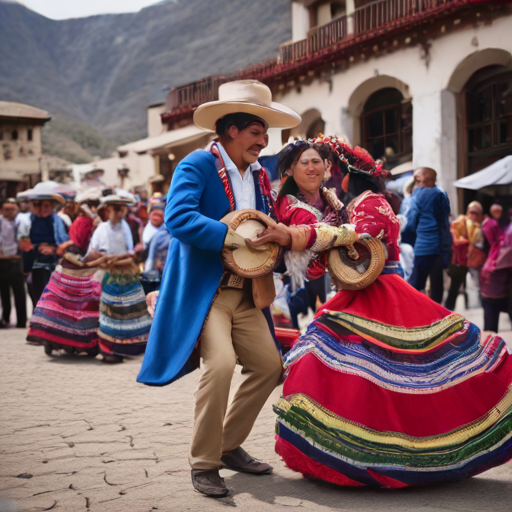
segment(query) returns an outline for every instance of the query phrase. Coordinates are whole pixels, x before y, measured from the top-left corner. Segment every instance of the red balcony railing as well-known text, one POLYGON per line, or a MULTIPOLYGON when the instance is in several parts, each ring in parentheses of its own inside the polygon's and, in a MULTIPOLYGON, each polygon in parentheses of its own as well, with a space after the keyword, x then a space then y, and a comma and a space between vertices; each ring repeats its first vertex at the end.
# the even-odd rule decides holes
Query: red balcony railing
POLYGON ((221 84, 229 79, 221 76, 213 76, 183 86, 172 88, 167 98, 166 110, 169 111, 190 107, 194 107, 202 103, 216 99, 214 96, 217 94, 218 88, 221 84))
POLYGON ((280 47, 280 62, 284 63, 297 61, 324 48, 329 47, 347 38, 347 16, 342 16, 325 25, 311 29, 308 34, 308 38, 293 43, 285 44, 280 47))
POLYGON ((271 82, 290 80, 291 71, 314 58, 315 54, 338 47, 356 45, 362 38, 366 39, 400 27, 410 26, 414 22, 420 22, 445 11, 465 6, 472 3, 491 3, 485 0, 378 0, 356 9, 350 16, 342 16, 325 25, 310 30, 306 39, 291 43, 281 45, 279 55, 276 59, 249 67, 227 76, 214 76, 172 89, 168 96, 166 112, 162 116, 164 122, 172 122, 190 114, 193 109, 201 103, 218 99, 218 87, 226 81, 251 78, 271 82), (352 29, 350 34, 348 28, 351 24, 352 29))
MULTIPOLYGON (((354 19, 354 36, 361 35, 369 31, 375 31, 405 19, 410 19, 421 14, 433 12, 450 4, 461 3, 460 0, 379 0, 356 9, 353 15, 354 19)), ((469 1, 464 3, 470 3, 469 1)))

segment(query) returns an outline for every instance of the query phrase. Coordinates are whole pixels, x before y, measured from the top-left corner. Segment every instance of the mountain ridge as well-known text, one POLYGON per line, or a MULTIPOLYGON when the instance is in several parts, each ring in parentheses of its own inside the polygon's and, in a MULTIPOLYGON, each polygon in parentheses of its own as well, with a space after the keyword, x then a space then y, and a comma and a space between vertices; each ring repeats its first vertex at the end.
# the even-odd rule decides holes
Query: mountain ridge
MULTIPOLYGON (((225 0, 169 0, 149 6, 136 13, 108 14, 62 20, 52 20, 34 12, 20 4, 0 0, 0 48, 5 58, 0 59, 0 99, 31 104, 49 111, 57 120, 76 121, 100 134, 105 140, 99 155, 103 156, 117 145, 146 135, 146 106, 165 99, 168 88, 219 73, 228 73, 276 56, 280 44, 291 38, 290 0, 260 0, 256 2, 225 0), (232 9, 234 3, 244 7, 232 9)), ((52 131, 51 122, 45 131, 52 131)))

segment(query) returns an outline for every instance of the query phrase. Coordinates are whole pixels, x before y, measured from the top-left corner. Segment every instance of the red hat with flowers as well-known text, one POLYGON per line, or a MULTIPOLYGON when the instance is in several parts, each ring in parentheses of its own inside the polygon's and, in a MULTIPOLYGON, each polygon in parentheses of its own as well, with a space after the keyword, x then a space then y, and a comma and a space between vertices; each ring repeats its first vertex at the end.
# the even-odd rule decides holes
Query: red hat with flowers
POLYGON ((386 178, 390 173, 382 167, 382 162, 373 159, 366 149, 357 146, 353 148, 347 143, 341 140, 336 136, 326 136, 319 134, 318 136, 309 140, 316 144, 323 144, 328 145, 335 154, 344 162, 347 167, 349 172, 363 174, 378 178, 386 178))

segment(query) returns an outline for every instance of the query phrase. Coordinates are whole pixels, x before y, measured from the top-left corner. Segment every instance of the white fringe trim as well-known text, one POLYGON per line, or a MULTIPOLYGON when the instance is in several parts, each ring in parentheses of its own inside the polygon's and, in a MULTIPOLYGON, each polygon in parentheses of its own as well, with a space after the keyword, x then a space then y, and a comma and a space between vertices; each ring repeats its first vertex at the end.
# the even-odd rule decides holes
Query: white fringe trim
POLYGON ((304 286, 304 282, 307 281, 306 275, 309 263, 315 257, 315 253, 309 249, 301 251, 289 251, 285 252, 284 258, 287 269, 287 273, 291 278, 292 293, 298 289, 304 286))

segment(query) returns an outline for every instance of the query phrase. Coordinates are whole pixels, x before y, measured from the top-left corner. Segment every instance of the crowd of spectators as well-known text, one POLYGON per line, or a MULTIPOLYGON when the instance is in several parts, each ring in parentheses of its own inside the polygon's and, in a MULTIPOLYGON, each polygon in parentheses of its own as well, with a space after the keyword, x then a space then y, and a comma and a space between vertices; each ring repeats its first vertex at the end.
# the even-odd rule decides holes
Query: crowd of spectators
POLYGON ((145 202, 140 197, 122 190, 91 188, 72 196, 60 193, 52 193, 52 183, 41 183, 32 190, 32 194, 19 194, 17 198, 10 198, 4 201, 1 207, 0 224, 0 294, 2 305, 1 327, 9 327, 11 315, 11 292, 13 297, 16 310, 16 327, 23 328, 27 322, 27 291, 35 308, 43 292, 66 247, 73 243, 84 256, 93 249, 109 255, 131 253, 140 267, 143 284, 149 272, 150 289, 156 289, 161 277, 170 240, 164 221, 165 200, 157 193, 145 202))
POLYGON ((408 281, 412 286, 421 291, 426 291, 428 279, 428 293, 435 302, 442 303, 449 310, 455 310, 458 297, 463 292, 466 308, 482 306, 484 314, 484 330, 498 332, 500 312, 507 313, 512 321, 512 209, 505 214, 503 206, 497 203, 492 204, 487 213, 478 201, 470 201, 465 214, 455 217, 451 211, 448 196, 436 183, 436 171, 428 168, 421 168, 416 170, 403 187, 403 198, 400 213, 402 221, 402 260, 408 281))
MULTIPOLYGON (((122 190, 91 188, 69 198, 60 194, 27 197, 23 195, 3 201, 0 218, 0 295, 2 302, 2 316, 0 326, 8 326, 11 314, 11 292, 16 306, 16 327, 25 327, 27 319, 26 304, 26 288, 35 307, 66 245, 73 242, 85 256, 92 249, 109 254, 134 253, 141 269, 141 281, 146 293, 158 289, 171 237, 164 222, 164 199, 157 193, 146 201, 122 190)), ((512 320, 512 210, 507 212, 497 202, 486 212, 478 201, 470 202, 464 215, 454 217, 447 194, 437 185, 437 172, 430 168, 419 168, 407 179, 402 178, 403 188, 391 187, 383 192, 402 222, 401 259, 406 279, 414 288, 429 294, 432 299, 453 311, 462 291, 466 308, 482 306, 484 314, 484 329, 498 332, 500 312, 508 313, 512 320)), ((342 176, 333 164, 329 185, 335 187, 339 195, 343 195, 341 184, 342 176)), ((309 286, 316 286, 312 299, 314 304, 325 301, 325 285, 311 282, 309 286)), ((48 188, 48 184, 38 184, 42 189, 48 188)))

